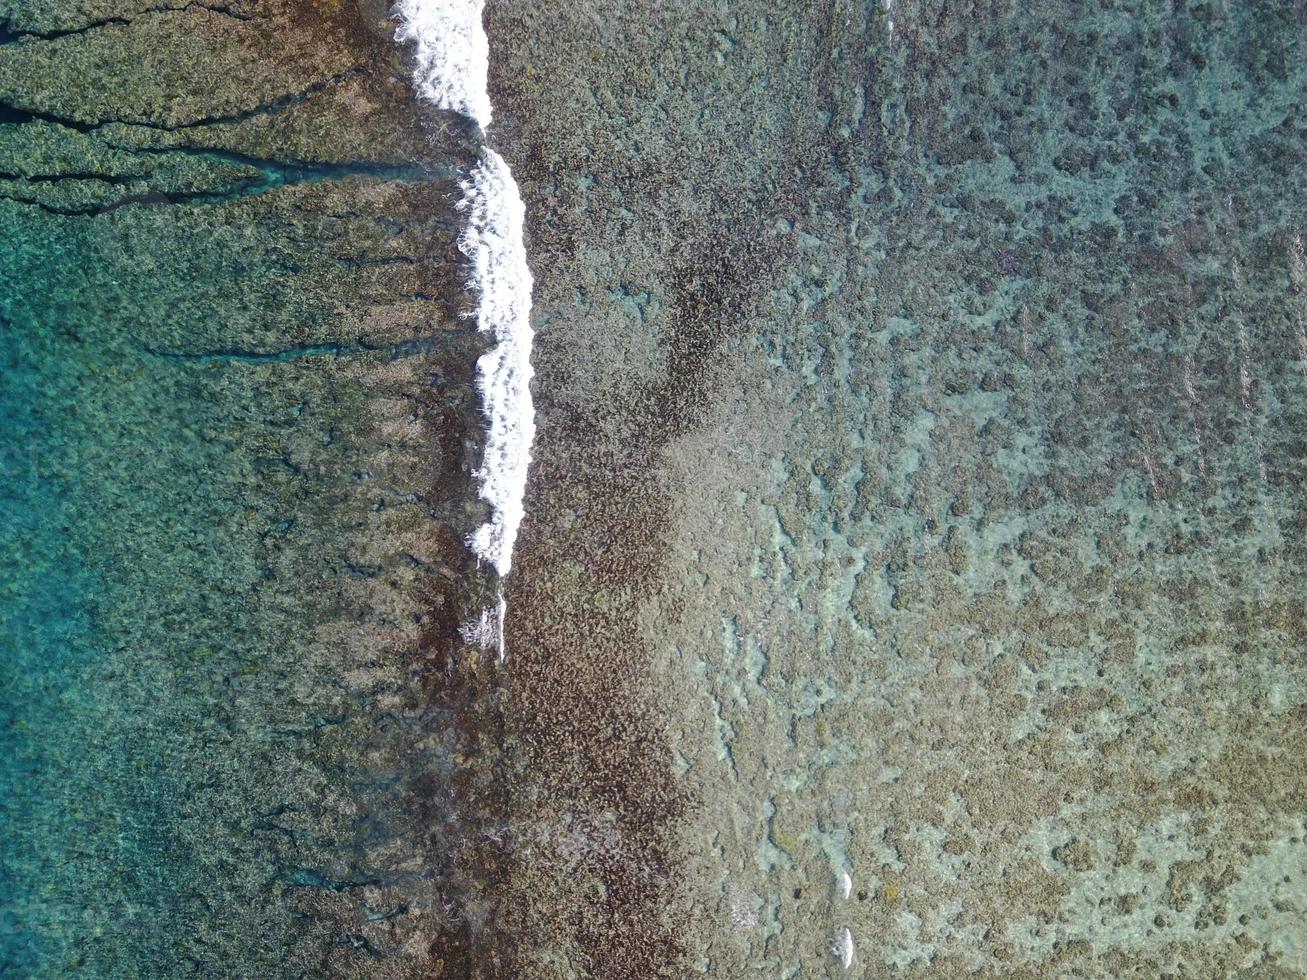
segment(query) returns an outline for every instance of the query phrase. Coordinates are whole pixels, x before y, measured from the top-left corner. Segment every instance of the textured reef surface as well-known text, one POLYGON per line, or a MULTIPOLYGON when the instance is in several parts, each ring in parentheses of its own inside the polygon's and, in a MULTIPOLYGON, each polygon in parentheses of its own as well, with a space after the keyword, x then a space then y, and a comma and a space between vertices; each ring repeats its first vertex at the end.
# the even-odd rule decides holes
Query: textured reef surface
POLYGON ((430 939, 462 917, 447 881, 449 795, 455 782, 459 710, 447 664, 476 574, 462 541, 483 516, 468 476, 480 438, 473 365, 484 345, 466 319, 454 202, 477 150, 465 126, 421 114, 384 7, 278 2, 2 4, 0 58, 0 333, 3 337, 0 624, 4 685, 0 800, 3 900, 0 972, 8 976, 88 977, 440 975, 441 954, 430 939))
MULTIPOLYGON (((378 0, 0 0, 0 721, 0 975, 46 977, 800 978, 1307 977, 1307 9, 1302 2, 830 0, 487 0, 489 102, 451 82, 468 115, 487 120, 525 204, 537 435, 511 573, 502 584, 466 543, 493 516, 477 485, 487 441, 476 366, 494 339, 476 330, 462 198, 486 141, 471 119, 427 106, 429 50, 396 41, 402 23, 378 0), (503 589, 508 611, 502 659, 475 627, 503 589)), ((469 23, 459 3, 405 1, 414 24, 469 23)))
POLYGON ((492 77, 501 145, 524 189, 536 290, 538 442, 510 605, 505 755, 518 763, 516 891, 550 901, 509 900, 503 933, 519 937, 519 977, 1307 976, 1307 677, 1307 459, 1307 253, 1302 235, 1307 174, 1307 10, 1301 3, 840 3, 490 4, 492 77))

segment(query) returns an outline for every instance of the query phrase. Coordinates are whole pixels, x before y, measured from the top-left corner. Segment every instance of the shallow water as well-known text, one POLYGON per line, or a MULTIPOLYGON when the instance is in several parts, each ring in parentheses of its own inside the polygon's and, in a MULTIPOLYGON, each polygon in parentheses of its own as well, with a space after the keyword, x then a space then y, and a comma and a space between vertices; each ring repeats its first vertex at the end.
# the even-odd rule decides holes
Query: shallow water
POLYGON ((487 3, 492 125, 473 87, 410 86, 395 23, 375 6, 266 3, 165 13, 111 4, 0 5, 0 171, 3 175, 0 642, 4 673, 2 973, 18 976, 860 977, 1307 976, 1307 726, 1303 443, 1307 423, 1306 16, 1300 4, 1000 3, 487 3), (464 543, 494 515, 479 496, 489 400, 477 386, 477 293, 456 202, 485 145, 507 160, 525 203, 537 435, 511 573, 502 581, 464 543), (504 589, 504 634, 475 629, 504 589), (421 100, 461 92, 443 112, 421 100))
POLYGON ((373 76, 348 68, 374 42, 353 23, 272 20, 251 36, 250 20, 200 10, 139 14, 122 5, 106 23, 76 31, 93 13, 64 10, 72 25, 43 24, 14 9, 14 41, 0 50, 5 103, 18 107, 0 128, 4 379, 0 638, 4 675, 2 973, 17 976, 346 976, 382 960, 418 970, 440 905, 432 896, 441 865, 424 828, 448 809, 440 791, 452 763, 451 704, 428 696, 419 649, 452 600, 439 584, 473 572, 459 541, 474 526, 462 439, 476 425, 473 369, 481 345, 456 315, 464 300, 454 254, 461 227, 451 207, 471 154, 427 132, 378 59, 373 76), (246 75, 256 110, 232 113, 208 74, 246 75), (173 52, 200 49, 207 60, 174 66, 173 52), (70 64, 96 95, 65 87, 70 64), (262 50, 279 35, 321 42, 262 50), (416 801, 411 789, 421 779, 436 784, 416 801))
MULTIPOLYGON (((628 698, 655 747, 630 736, 614 740, 664 776, 641 809, 594 771, 571 772, 536 806, 610 815, 627 842, 624 867, 603 844, 566 872, 523 864, 610 929, 601 976, 653 976, 661 967, 641 951, 671 930, 688 974, 810 976, 861 975, 1300 975, 1303 970, 1302 602, 1302 157, 1302 18, 1282 7, 1002 6, 973 11, 926 3, 884 7, 751 5, 501 13, 501 125, 517 125, 538 277, 540 464, 528 503, 521 606, 550 609, 530 636, 549 652, 517 693, 528 708, 559 659, 594 670, 594 688, 628 698), (653 861, 658 870, 639 918, 592 897, 653 861), (644 842, 652 825, 668 828, 668 852, 644 842), (615 661, 639 679, 606 676, 615 661)), ((592 751, 629 716, 550 686, 549 695, 605 718, 594 723, 536 708, 568 753, 592 751)), ((584 928, 551 921, 564 948, 594 950, 584 928)))

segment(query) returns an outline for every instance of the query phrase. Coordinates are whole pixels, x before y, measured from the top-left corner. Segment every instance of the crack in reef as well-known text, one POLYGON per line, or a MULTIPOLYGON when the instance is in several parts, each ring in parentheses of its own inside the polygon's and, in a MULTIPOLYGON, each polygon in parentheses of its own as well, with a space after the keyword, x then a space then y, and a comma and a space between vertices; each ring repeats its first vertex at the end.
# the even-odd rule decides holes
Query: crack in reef
POLYGON ((53 41, 68 37, 85 34, 101 28, 112 26, 127 26, 149 15, 166 13, 183 12, 193 9, 200 9, 236 20, 248 22, 264 18, 239 11, 230 5, 201 3, 197 0, 180 6, 159 5, 140 11, 133 17, 109 17, 90 22, 80 27, 50 31, 39 31, 14 29, 11 17, 0 18, 0 45, 19 43, 23 41, 53 41))
MULTIPOLYGON (((115 200, 86 206, 65 206, 18 196, 12 192, 0 193, 0 197, 40 208, 49 213, 62 216, 98 216, 127 206, 166 206, 192 204, 218 204, 263 194, 284 186, 335 181, 358 177, 414 182, 423 182, 457 177, 457 168, 410 164, 387 164, 358 162, 327 164, 257 158, 234 152, 190 147, 151 149, 115 145, 116 149, 139 154, 176 154, 259 171, 258 175, 234 181, 216 189, 198 190, 176 190, 153 188, 127 194, 115 200)), ((91 181, 120 186, 147 179, 146 175, 126 175, 83 173, 31 175, 0 173, 0 179, 57 186, 61 183, 91 181)))
POLYGON ((430 336, 416 338, 391 344, 374 344, 359 340, 351 342, 331 342, 303 345, 272 351, 261 351, 237 348, 190 352, 166 351, 142 345, 140 349, 149 355, 167 360, 199 364, 222 363, 267 364, 286 363, 308 357, 322 356, 345 357, 371 353, 383 353, 388 360, 425 355, 435 350, 440 341, 439 337, 430 336))
POLYGON ((28 108, 0 100, 0 124, 24 124, 40 121, 56 124, 84 134, 95 132, 110 125, 120 125, 164 132, 176 132, 212 126, 237 124, 262 115, 275 114, 302 102, 316 94, 363 73, 367 67, 363 65, 356 65, 350 69, 312 83, 300 90, 231 114, 211 116, 183 123, 163 123, 146 119, 114 118, 89 121, 50 111, 28 108))

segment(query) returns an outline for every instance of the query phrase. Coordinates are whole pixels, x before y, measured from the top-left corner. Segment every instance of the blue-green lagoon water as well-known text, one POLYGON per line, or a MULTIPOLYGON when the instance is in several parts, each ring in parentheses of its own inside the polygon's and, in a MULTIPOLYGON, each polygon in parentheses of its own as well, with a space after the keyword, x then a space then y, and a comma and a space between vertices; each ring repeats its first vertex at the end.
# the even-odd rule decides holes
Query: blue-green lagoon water
POLYGON ((419 970, 455 899, 436 894, 446 863, 429 834, 446 813, 456 707, 428 678, 463 617, 450 586, 474 569, 459 540, 476 517, 465 458, 478 425, 471 369, 481 345, 458 315, 463 300, 452 205, 468 156, 457 133, 444 143, 425 132, 412 93, 394 89, 383 59, 366 74, 349 62, 392 50, 389 28, 299 19, 309 47, 263 50, 290 21, 250 36, 251 20, 199 10, 122 17, 84 31, 48 23, 16 9, 0 59, 7 109, 0 128, 3 383, 0 387, 4 561, 0 571, 0 644, 4 674, 2 974, 33 977, 352 976, 383 959, 419 970), (209 72, 249 73, 263 71, 244 114, 207 89, 209 72), (169 60, 179 30, 192 50, 209 45, 201 74, 169 60), (68 68, 100 101, 68 87, 68 68))
POLYGON ((240 2, 151 11, 115 1, 41 5, 0 1, 0 412, 0 658, 5 669, 0 974, 39 977, 869 977, 1307 977, 1305 520, 1307 24, 1300 4, 829 2, 442 4, 240 2), (487 477, 524 426, 495 428, 485 354, 530 354, 536 435, 511 575, 473 536, 497 519, 487 477), (526 235, 472 194, 490 146, 521 190, 526 235), (516 262, 520 243, 535 287, 486 332, 494 250, 516 262), (489 88, 477 84, 484 29, 489 88))
MULTIPOLYGON (((5 589, 7 912, 6 953, 22 974, 170 975, 246 941, 222 928, 257 929, 274 964, 303 942, 306 926, 280 909, 305 874, 351 881, 368 849, 397 832, 385 802, 402 779, 393 733, 379 728, 369 687, 388 686, 402 702, 404 667, 379 664, 346 649, 353 633, 412 628, 388 622, 404 613, 370 580, 395 561, 368 537, 369 524, 396 530, 421 523, 404 505, 420 494, 417 473, 397 474, 358 433, 375 430, 379 399, 423 381, 388 353, 267 355, 301 331, 331 341, 332 290, 301 298, 283 287, 278 243, 194 212, 184 232, 175 216, 162 236, 156 216, 83 223, 76 231, 10 205, 4 279, 10 290, 5 315, 5 589), (354 816, 331 802, 332 785, 347 797, 373 779, 375 810, 354 816), (147 297, 140 295, 140 268, 154 268, 147 297), (258 353, 193 356, 229 346, 258 353), (374 594, 364 603, 353 583, 363 579, 374 594)), ((282 227, 325 244, 333 237, 312 217, 282 227)), ((324 247, 318 261, 330 268, 343 260, 324 247)))

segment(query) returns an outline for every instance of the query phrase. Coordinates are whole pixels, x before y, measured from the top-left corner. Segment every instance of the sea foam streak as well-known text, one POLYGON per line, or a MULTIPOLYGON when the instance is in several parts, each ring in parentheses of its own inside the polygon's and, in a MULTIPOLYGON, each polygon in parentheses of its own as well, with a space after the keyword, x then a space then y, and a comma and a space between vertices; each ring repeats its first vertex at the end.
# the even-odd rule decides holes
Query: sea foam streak
MULTIPOLYGON (((479 560, 489 562, 501 578, 510 572, 514 542, 523 516, 523 502, 535 425, 530 389, 532 332, 529 319, 533 281, 526 259, 524 239, 524 206, 517 186, 505 161, 492 149, 483 146, 480 161, 462 187, 464 195, 458 206, 469 217, 459 245, 472 267, 469 285, 477 295, 476 315, 479 330, 492 336, 495 345, 478 360, 478 384, 488 425, 484 461, 476 473, 480 496, 491 505, 491 518, 472 534, 467 543, 479 560)), ((481 20, 485 0, 398 0, 396 13, 402 21, 396 38, 414 42, 420 95, 440 108, 463 114, 485 131, 493 115, 487 87, 489 44, 481 20)), ((503 626, 506 607, 501 586, 496 607, 465 627, 464 639, 488 647, 497 643, 501 660, 504 652, 503 626)))
POLYGON ((492 518, 473 534, 469 543, 478 557, 491 563, 502 577, 510 572, 513 546, 523 514, 523 501, 534 431, 534 416, 529 384, 533 371, 529 361, 533 335, 529 321, 533 280, 527 263, 523 236, 524 206, 506 163, 494 150, 483 148, 481 162, 463 186, 465 196, 458 206, 470 214, 459 245, 474 267, 470 284, 478 294, 477 316, 479 329, 493 337, 497 344, 478 360, 478 381, 489 426, 483 465, 476 473, 481 483, 480 496, 492 505, 492 518))
POLYGON ((483 0, 399 0, 395 9, 402 22, 396 38, 414 42, 417 65, 416 77, 421 95, 441 109, 457 112, 473 120, 484 130, 489 126, 492 115, 487 83, 489 55, 488 39, 482 26, 483 0))

